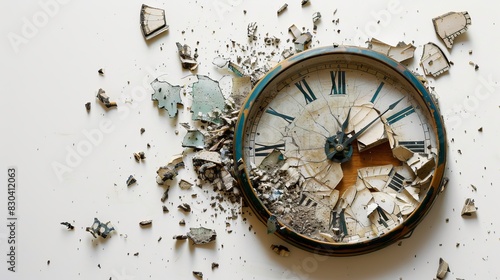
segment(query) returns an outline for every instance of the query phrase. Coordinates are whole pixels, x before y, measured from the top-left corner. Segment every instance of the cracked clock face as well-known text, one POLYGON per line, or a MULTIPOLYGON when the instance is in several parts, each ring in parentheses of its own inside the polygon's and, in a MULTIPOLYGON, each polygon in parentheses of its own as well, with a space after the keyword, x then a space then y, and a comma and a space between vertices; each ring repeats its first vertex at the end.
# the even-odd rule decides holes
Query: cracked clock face
POLYGON ((439 191, 443 176, 445 160, 445 133, 439 111, 425 87, 402 65, 380 54, 365 49, 350 47, 324 47, 303 52, 283 62, 267 74, 255 88, 242 108, 235 137, 235 158, 244 195, 253 209, 264 222, 273 221, 273 232, 295 245, 313 252, 330 255, 352 255, 370 252, 385 246, 411 233, 420 220, 426 215, 439 191))

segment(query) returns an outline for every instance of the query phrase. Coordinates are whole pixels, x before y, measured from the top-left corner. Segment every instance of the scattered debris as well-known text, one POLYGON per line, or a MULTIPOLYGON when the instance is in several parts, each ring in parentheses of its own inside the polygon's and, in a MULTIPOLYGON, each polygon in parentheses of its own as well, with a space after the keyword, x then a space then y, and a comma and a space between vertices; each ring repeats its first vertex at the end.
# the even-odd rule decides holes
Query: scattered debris
POLYGON ((301 52, 305 50, 308 46, 312 39, 312 36, 310 32, 301 32, 295 25, 291 25, 293 26, 290 26, 289 31, 292 35, 294 38, 293 43, 294 41, 296 53, 297 52, 301 52))
POLYGON ((87 102, 86 104, 85 102, 85 107, 88 113, 89 111, 90 113, 91 107, 91 102, 87 102))
POLYGON ((132 255, 137 256, 139 255, 139 252, 137 252, 132 255))
POLYGON ((186 235, 175 235, 174 234, 173 239, 180 240, 184 240, 188 239, 188 236, 186 235))
POLYGON ((191 210, 191 208, 189 204, 185 203, 178 205, 178 208, 184 211, 185 212, 190 212, 191 210))
POLYGON ((156 172, 157 173, 156 182, 161 185, 164 184, 167 180, 171 180, 176 177, 178 173, 178 169, 183 168, 184 164, 182 155, 175 155, 167 165, 159 168, 156 172))
POLYGON ((440 16, 432 19, 436 33, 443 41, 448 49, 452 49, 454 39, 461 34, 467 31, 468 28, 471 24, 471 19, 469 14, 465 11, 466 12, 450 12, 440 16))
POLYGON ((90 232, 93 236, 94 238, 98 238, 96 237, 99 236, 105 239, 111 232, 115 230, 114 228, 109 221, 106 223, 101 223, 98 218, 94 218, 94 222, 91 227, 86 227, 86 231, 90 232))
POLYGON ((179 222, 179 226, 180 225, 184 226, 186 224, 185 219, 181 219, 179 222))
POLYGON ((436 274, 436 278, 439 279, 444 279, 447 273, 450 272, 449 266, 448 263, 441 258, 439 260, 439 266, 436 274))
POLYGON ((420 63, 424 71, 424 74, 428 76, 429 75, 436 77, 449 70, 450 64, 447 58, 442 51, 436 44, 432 43, 428 43, 424 45, 423 52, 420 63))
POLYGON ((152 224, 152 220, 142 220, 144 221, 140 221, 139 224, 141 227, 151 226, 152 224))
POLYGON ((399 42, 396 46, 392 46, 381 41, 373 37, 368 43, 368 48, 385 55, 399 62, 402 62, 408 59, 413 58, 416 47, 411 44, 407 44, 403 42, 399 42))
POLYGON ((277 254, 283 257, 288 257, 290 253, 289 249, 286 247, 282 245, 276 245, 272 244, 271 247, 272 250, 277 254))
POLYGON ((217 235, 216 234, 215 230, 202 227, 198 227, 200 228, 190 228, 190 230, 187 234, 187 236, 193 243, 194 244, 204 244, 209 243, 215 240, 217 235))
POLYGON ((117 105, 117 103, 112 101, 109 101, 109 98, 105 92, 101 87, 98 91, 97 96, 96 96, 101 103, 107 108, 116 107, 117 105))
POLYGON ((252 22, 248 24, 247 31, 247 35, 250 41, 251 40, 257 40, 257 36, 255 35, 257 28, 257 24, 256 22, 252 22))
POLYGON ((151 7, 143 4, 141 8, 140 19, 141 28, 144 38, 148 40, 168 30, 169 26, 167 25, 165 15, 165 11, 162 9, 151 7))
POLYGON ((188 130, 188 131, 185 136, 182 143, 182 147, 186 147, 198 149, 203 149, 205 145, 204 142, 205 135, 199 130, 188 130))
POLYGON ((169 208, 168 210, 167 206, 163 205, 162 207, 162 211, 165 213, 168 213, 169 212, 169 208))
POLYGON ((62 222, 59 224, 64 225, 66 226, 68 230, 73 230, 74 228, 74 227, 71 223, 67 222, 62 222))
POLYGON ((103 68, 101 68, 98 70, 98 74, 102 76, 104 75, 104 71, 103 68))
POLYGON ((288 5, 287 3, 283 4, 277 11, 277 15, 279 15, 287 9, 288 5))
POLYGON ((186 44, 183 45, 177 42, 176 44, 181 62, 183 68, 188 70, 193 71, 198 67, 198 63, 196 60, 197 55, 196 50, 194 56, 192 56, 191 52, 191 48, 186 44))
POLYGON ((183 179, 181 179, 178 184, 181 189, 185 190, 190 189, 193 185, 193 184, 183 179))
POLYGON ((302 6, 304 6, 309 3, 311 2, 308 0, 302 0, 301 3, 302 6))
POLYGON ((127 180, 126 182, 127 186, 131 186, 133 184, 137 182, 133 175, 130 175, 127 180))
POLYGON ((219 263, 213 262, 212 261, 211 267, 212 269, 217 268, 219 267, 219 263))
POLYGON ((271 234, 275 232, 276 232, 278 225, 277 217, 274 215, 272 215, 268 218, 267 223, 267 234, 271 234))
POLYGON ((145 130, 146 129, 142 128, 141 127, 140 132, 141 135, 144 134, 145 130))
POLYGON ((182 101, 180 96, 181 88, 180 86, 175 86, 163 80, 164 76, 156 78, 151 84, 152 89, 153 88, 154 92, 152 95, 152 100, 158 101, 158 108, 163 108, 169 113, 169 117, 172 118, 176 116, 178 111, 177 108, 178 105, 182 105, 182 101))
POLYGON ((198 271, 194 271, 192 272, 195 277, 199 279, 203 279, 203 273, 198 271))
POLYGON ((465 201, 464 205, 462 209, 461 214, 463 216, 471 216, 473 212, 474 213, 475 213, 477 209, 475 206, 474 200, 470 198, 467 198, 465 201))
POLYGON ((314 14, 313 12, 312 19, 313 23, 315 23, 321 19, 321 13, 319 12, 315 12, 314 14))
POLYGON ((139 162, 145 159, 146 157, 145 158, 145 153, 141 151, 139 152, 137 152, 133 154, 134 157, 137 162, 139 162))

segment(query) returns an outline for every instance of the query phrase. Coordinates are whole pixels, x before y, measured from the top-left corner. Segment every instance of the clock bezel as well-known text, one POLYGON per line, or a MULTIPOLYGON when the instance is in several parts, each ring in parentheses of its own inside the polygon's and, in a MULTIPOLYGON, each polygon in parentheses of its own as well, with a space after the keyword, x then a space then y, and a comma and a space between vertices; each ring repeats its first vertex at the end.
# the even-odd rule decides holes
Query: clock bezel
POLYGON ((373 60, 390 68, 393 72, 390 76, 398 75, 406 80, 410 84, 426 106, 427 111, 431 117, 433 129, 436 133, 437 150, 436 165, 429 189, 415 211, 411 214, 400 224, 383 235, 356 243, 333 243, 314 239, 298 233, 285 226, 274 233, 284 240, 298 247, 308 251, 324 255, 337 256, 350 256, 368 253, 381 249, 401 239, 409 237, 417 226, 429 212, 441 190, 443 182, 447 154, 446 135, 444 124, 439 108, 431 95, 420 81, 402 64, 380 53, 365 48, 348 46, 328 46, 311 49, 297 54, 283 61, 266 74, 252 90, 241 108, 236 127, 234 141, 234 149, 235 169, 241 190, 250 207, 260 220, 265 224, 271 214, 258 197, 248 177, 246 166, 241 164, 244 158, 245 129, 248 115, 255 101, 270 82, 279 77, 285 70, 306 60, 326 55, 354 55, 373 60))

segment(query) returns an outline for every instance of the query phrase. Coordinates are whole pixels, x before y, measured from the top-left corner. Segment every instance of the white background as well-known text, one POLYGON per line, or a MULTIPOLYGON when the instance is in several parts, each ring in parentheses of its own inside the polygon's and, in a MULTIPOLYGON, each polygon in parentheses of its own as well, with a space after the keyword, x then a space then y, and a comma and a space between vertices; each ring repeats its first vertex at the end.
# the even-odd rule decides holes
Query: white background
MULTIPOLYGON (((500 160, 498 117, 500 113, 498 54, 500 35, 497 10, 493 1, 400 1, 312 1, 308 7, 301 7, 299 0, 288 1, 288 9, 278 17, 275 12, 286 1, 234 0, 164 1, 152 0, 146 4, 165 9, 170 31, 149 42, 144 41, 139 26, 139 13, 142 2, 134 1, 2 1, 0 5, 0 93, 0 219, 0 279, 193 279, 192 270, 202 271, 207 279, 434 279, 440 256, 450 264, 451 272, 446 279, 498 279, 500 272, 499 164, 500 160), (167 204, 171 213, 162 214, 160 199, 163 189, 155 183, 156 169, 182 150, 180 143, 185 131, 178 123, 189 120, 191 114, 186 106, 180 108, 178 119, 171 119, 150 100, 150 81, 164 73, 172 83, 177 83, 190 72, 181 69, 175 42, 185 43, 198 48, 200 66, 197 72, 217 80, 230 73, 216 68, 210 63, 219 51, 223 55, 231 39, 246 45, 246 28, 249 22, 257 21, 260 46, 267 33, 282 39, 279 51, 290 44, 287 28, 292 24, 312 31, 311 15, 318 10, 323 14, 311 46, 338 44, 364 45, 371 36, 395 45, 398 41, 413 42, 417 50, 408 68, 423 73, 418 63, 424 43, 433 42, 439 45, 454 64, 448 73, 436 79, 429 78, 430 85, 435 88, 448 130, 449 149, 447 171, 450 183, 411 238, 370 254, 346 258, 317 256, 293 247, 275 236, 266 234, 266 228, 247 210, 226 228, 226 214, 209 207, 211 188, 184 191, 173 185, 167 204), (17 204, 18 228, 16 273, 7 272, 7 190, 7 166, 18 167, 17 204), (456 39, 452 50, 447 50, 434 31, 431 19, 450 11, 469 11, 473 22, 467 32, 456 39), (56 163, 67 164, 67 157, 86 139, 85 132, 98 130, 104 121, 112 127, 95 146, 59 178, 53 167, 56 163), (203 226, 216 229, 218 235, 215 244, 197 247, 170 239, 173 235, 188 232, 188 227, 203 226), (83 229, 91 225, 94 217, 113 223, 117 230, 107 241, 99 242, 83 229), (98 88, 103 88, 120 109, 105 110, 94 98, 98 88), (462 218, 459 213, 467 197, 475 199, 478 213, 470 218, 462 218), (287 259, 276 255, 268 248, 272 244, 288 245, 292 253, 287 259), (192 204, 193 213, 186 215, 175 208, 182 201, 192 204), (147 158, 144 163, 136 163, 131 154, 145 149, 147 158), (141 229, 137 223, 144 219, 154 219, 152 228, 141 229), (138 179, 138 184, 127 188, 124 182, 131 173, 138 179), (62 220, 72 222, 76 228, 68 232, 61 224, 62 220), (92 111, 88 114, 83 105, 91 101, 92 111), (209 267, 214 260, 221 266, 213 270, 209 267), (98 68, 104 68, 105 76, 98 76, 98 68), (147 130, 142 136, 138 131, 142 126, 147 130), (477 72, 469 61, 479 64, 477 72), (187 226, 177 225, 183 217, 187 226), (338 18, 340 22, 337 26, 331 21, 338 18)), ((196 175, 187 167, 178 177, 194 182, 196 175)), ((182 99, 188 104, 190 95, 182 99)))

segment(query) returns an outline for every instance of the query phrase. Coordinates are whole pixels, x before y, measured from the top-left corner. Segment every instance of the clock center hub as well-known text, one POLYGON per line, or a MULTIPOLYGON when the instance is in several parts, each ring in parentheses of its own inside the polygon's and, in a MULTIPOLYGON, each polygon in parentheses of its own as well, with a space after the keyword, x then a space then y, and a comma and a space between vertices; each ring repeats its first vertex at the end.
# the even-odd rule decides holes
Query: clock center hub
POLYGON ((351 159, 353 152, 353 148, 351 144, 345 145, 342 142, 341 135, 343 134, 339 131, 337 134, 326 139, 325 146, 325 153, 328 159, 337 162, 341 163, 349 161, 351 159))

